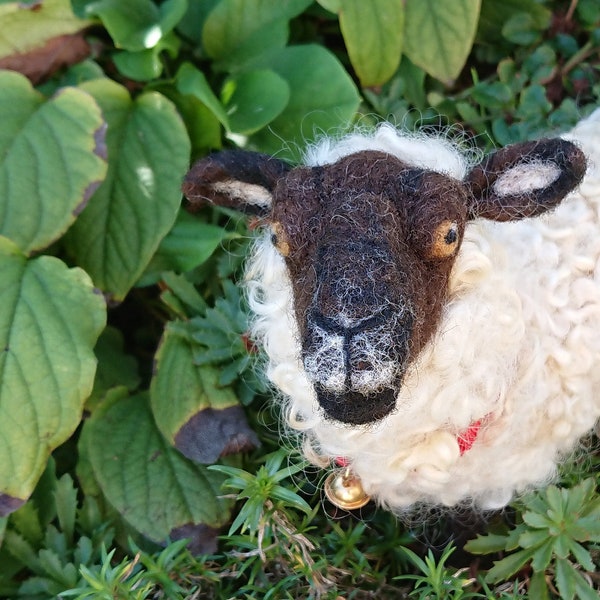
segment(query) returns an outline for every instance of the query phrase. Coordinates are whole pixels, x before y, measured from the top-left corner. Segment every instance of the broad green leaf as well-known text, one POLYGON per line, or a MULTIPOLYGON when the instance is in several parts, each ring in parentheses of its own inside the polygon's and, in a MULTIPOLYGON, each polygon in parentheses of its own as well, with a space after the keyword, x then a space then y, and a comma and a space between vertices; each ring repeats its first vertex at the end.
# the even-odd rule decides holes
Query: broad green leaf
POLYGON ((190 146, 188 137, 182 121, 171 102, 157 92, 146 92, 132 100, 125 88, 107 79, 86 82, 82 87, 95 97, 102 109, 108 124, 107 140, 109 163, 106 179, 94 195, 65 238, 68 247, 78 264, 88 272, 98 287, 117 300, 121 300, 142 274, 162 239, 171 228, 175 220, 181 200, 180 185, 188 166, 190 146))
POLYGON ((135 81, 147 81, 158 78, 162 72, 163 65, 156 47, 135 52, 127 51, 114 53, 113 60, 120 73, 126 77, 135 81))
POLYGON ((183 322, 172 322, 167 325, 158 351, 155 357, 155 372, 151 385, 151 403, 157 425, 167 440, 187 457, 199 462, 208 463, 216 461, 221 455, 252 448, 258 445, 256 435, 248 428, 243 411, 231 388, 218 386, 219 371, 211 365, 196 366, 193 361, 194 351, 187 324, 183 322))
POLYGON ((226 128, 229 128, 228 118, 224 108, 213 92, 204 74, 190 63, 183 63, 176 75, 175 79, 178 91, 182 94, 193 96, 203 103, 226 128))
POLYGON ((274 48, 283 48, 287 42, 288 32, 288 21, 302 12, 311 4, 313 0, 222 0, 210 13, 204 22, 203 33, 203 46, 210 57, 222 61, 224 65, 237 66, 274 48))
MULTIPOLYGON (((41 47, 51 38, 77 32, 89 26, 91 21, 78 18, 74 14, 69 0, 45 0, 34 4, 35 8, 24 2, 8 2, 0 5, 0 58, 17 54, 23 54, 35 48, 41 47)), ((4 84, 1 84, 0 89, 4 89, 4 84)))
POLYGON ((0 132, 0 234, 10 238, 27 254, 45 247, 62 235, 71 224, 106 174, 104 138, 104 124, 100 110, 93 98, 77 88, 65 88, 46 102, 24 76, 8 71, 0 71, 0 114, 2 121, 0 132))
POLYGON ((329 11, 333 13, 338 13, 342 5, 342 0, 317 0, 318 4, 319 4, 324 8, 329 11))
POLYGON ((189 271, 206 261, 226 238, 230 235, 228 231, 218 226, 206 223, 184 211, 180 211, 173 227, 161 242, 147 269, 141 282, 146 285, 155 283, 164 271, 175 271, 180 273, 189 271))
POLYGON ((208 15, 221 0, 203 0, 200 2, 194 0, 188 3, 188 7, 185 14, 177 26, 177 31, 184 36, 200 46, 202 29, 204 22, 208 15))
POLYGON ((413 63, 422 68, 432 76, 448 84, 458 76, 470 52, 476 32, 479 15, 481 0, 455 0, 448 2, 437 0, 406 0, 405 13, 404 51, 413 63))
POLYGON ((372 0, 368 2, 361 0, 344 0, 339 6, 339 19, 341 29, 351 62, 363 87, 379 85, 390 79, 398 67, 401 58, 404 23, 404 0, 372 0))
POLYGON ((207 547, 213 548, 217 528, 229 519, 230 501, 218 497, 223 477, 185 458, 164 439, 156 427, 149 405, 147 395, 140 395, 103 404, 84 426, 86 448, 96 479, 108 501, 129 523, 150 539, 161 542, 168 538, 191 537, 201 543, 205 537, 207 547))
POLYGON ((105 324, 106 314, 104 298, 93 289, 90 278, 80 269, 69 269, 55 257, 42 257, 29 261, 6 238, 0 238, 0 306, 0 348, 4 349, 0 356, 0 514, 11 512, 27 499, 43 471, 50 452, 70 436, 80 421, 84 401, 91 392, 96 365, 93 348, 99 334, 105 324))
POLYGON ((149 0, 128 0, 124 2, 120 0, 101 0, 90 5, 89 12, 100 17, 117 47, 132 51, 139 51, 155 47, 162 38, 172 30, 181 19, 187 10, 187 0, 166 0, 159 5, 149 0))
POLYGON ((109 326, 102 332, 94 349, 98 362, 98 366, 95 377, 93 391, 86 403, 86 409, 92 411, 97 403, 101 401, 109 390, 119 387, 124 385, 131 393, 139 387, 141 380, 138 370, 138 364, 134 357, 125 353, 123 335, 120 330, 109 326))
MULTIPOLYGON (((290 144, 301 148, 321 134, 348 127, 355 115, 359 105, 360 99, 357 89, 347 72, 335 57, 322 46, 314 45, 290 46, 261 59, 261 65, 272 69, 288 82, 291 92, 290 100, 284 111, 263 130, 253 136, 253 142, 264 152, 274 153, 289 148, 290 144)), ((288 150, 280 156, 298 159, 298 154, 288 150)))
POLYGON ((125 50, 116 52, 113 56, 113 60, 120 72, 126 77, 135 81, 147 81, 158 78, 163 71, 163 61, 160 53, 166 52, 172 57, 176 57, 180 46, 180 39, 171 32, 161 38, 154 47, 138 51, 131 51, 125 50))
POLYGON ((273 71, 265 69, 252 71, 232 76, 225 82, 222 92, 223 102, 228 115, 229 126, 232 132, 247 135, 254 133, 269 123, 283 111, 289 100, 290 96, 289 86, 285 80, 273 71))

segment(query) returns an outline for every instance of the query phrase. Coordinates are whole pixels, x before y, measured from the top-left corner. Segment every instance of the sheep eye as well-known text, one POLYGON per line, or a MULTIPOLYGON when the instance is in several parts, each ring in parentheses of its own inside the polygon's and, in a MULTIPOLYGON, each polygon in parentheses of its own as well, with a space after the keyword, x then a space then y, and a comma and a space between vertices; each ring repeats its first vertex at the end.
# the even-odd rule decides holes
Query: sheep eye
POLYGON ((280 254, 285 257, 289 256, 290 250, 290 246, 286 235, 281 224, 278 222, 276 222, 271 225, 271 241, 280 254))
POLYGON ((457 223, 453 221, 446 220, 439 224, 435 229, 433 233, 433 241, 430 254, 432 258, 437 258, 441 259, 450 257, 454 255, 458 247, 460 239, 459 227, 457 223))

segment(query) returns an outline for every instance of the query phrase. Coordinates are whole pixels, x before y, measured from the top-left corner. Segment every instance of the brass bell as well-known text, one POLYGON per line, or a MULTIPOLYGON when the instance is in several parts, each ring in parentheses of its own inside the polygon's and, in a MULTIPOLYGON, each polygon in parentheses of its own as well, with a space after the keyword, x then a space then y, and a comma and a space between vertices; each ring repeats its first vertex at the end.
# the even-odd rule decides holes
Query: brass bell
POLYGON ((337 507, 346 510, 353 510, 358 509, 364 506, 370 501, 370 497, 366 493, 363 488, 359 477, 353 474, 349 468, 332 472, 325 481, 324 486, 325 495, 332 504, 337 507))

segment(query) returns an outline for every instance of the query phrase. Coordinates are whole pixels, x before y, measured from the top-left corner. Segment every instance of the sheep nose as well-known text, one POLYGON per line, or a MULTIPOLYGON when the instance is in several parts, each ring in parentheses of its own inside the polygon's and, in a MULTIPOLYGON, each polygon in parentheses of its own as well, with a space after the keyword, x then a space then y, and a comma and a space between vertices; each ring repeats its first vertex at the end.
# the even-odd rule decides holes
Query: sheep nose
POLYGON ((363 242, 353 242, 346 244, 330 244, 320 247, 317 275, 317 285, 313 305, 331 328, 339 327, 352 328, 380 313, 388 303, 393 291, 390 283, 398 279, 394 264, 383 247, 375 243, 363 242))

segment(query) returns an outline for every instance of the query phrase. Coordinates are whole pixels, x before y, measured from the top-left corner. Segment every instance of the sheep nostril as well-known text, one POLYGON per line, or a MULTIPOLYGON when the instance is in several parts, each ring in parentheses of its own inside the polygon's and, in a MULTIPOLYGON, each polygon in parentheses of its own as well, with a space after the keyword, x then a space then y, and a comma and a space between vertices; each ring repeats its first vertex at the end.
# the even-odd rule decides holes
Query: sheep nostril
POLYGON ((373 367, 371 363, 367 361, 363 360, 361 360, 356 362, 353 366, 356 371, 368 371, 373 369, 373 367))

